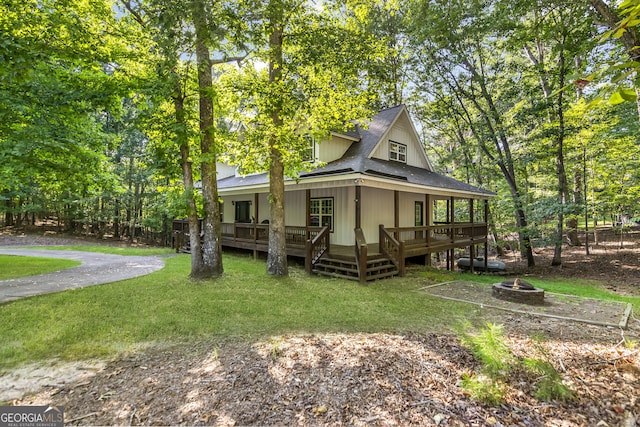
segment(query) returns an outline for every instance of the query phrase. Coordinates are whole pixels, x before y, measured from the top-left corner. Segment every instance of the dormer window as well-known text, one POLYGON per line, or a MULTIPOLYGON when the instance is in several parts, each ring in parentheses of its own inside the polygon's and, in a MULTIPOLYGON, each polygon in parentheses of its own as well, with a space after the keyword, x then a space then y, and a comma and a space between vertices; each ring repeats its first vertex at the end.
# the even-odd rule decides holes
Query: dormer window
POLYGON ((308 135, 304 137, 307 141, 307 144, 303 153, 303 162, 315 163, 316 159, 316 146, 315 139, 312 135, 308 135))
POLYGON ((407 154, 407 147, 405 144, 401 144, 393 141, 389 141, 389 159, 395 161, 406 163, 407 159, 406 152, 407 154))

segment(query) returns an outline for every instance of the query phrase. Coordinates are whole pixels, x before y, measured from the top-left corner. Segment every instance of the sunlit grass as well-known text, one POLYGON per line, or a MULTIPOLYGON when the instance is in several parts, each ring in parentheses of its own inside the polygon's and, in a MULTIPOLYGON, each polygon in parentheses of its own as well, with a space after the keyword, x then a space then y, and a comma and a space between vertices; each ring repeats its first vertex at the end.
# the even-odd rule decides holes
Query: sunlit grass
MULTIPOLYGON (((224 254, 225 273, 220 279, 195 282, 188 279, 190 260, 188 254, 167 258, 165 268, 149 275, 120 282, 28 298, 0 305, 0 324, 4 328, 0 338, 0 370, 28 362, 56 358, 72 360, 113 355, 149 343, 195 342, 214 338, 239 337, 250 339, 282 334, 372 332, 407 333, 455 333, 454 328, 465 320, 475 323, 481 320, 482 309, 473 305, 437 299, 420 289, 426 285, 460 279, 491 284, 504 277, 452 273, 422 268, 411 268, 407 277, 390 279, 363 285, 356 282, 307 275, 300 266, 291 266, 289 277, 279 278, 266 275, 264 260, 255 260, 246 256, 224 254)), ((640 307, 640 298, 619 297, 600 288, 563 279, 545 281, 532 279, 531 283, 550 291, 613 300, 627 300, 640 307)))
POLYGON ((82 262, 73 260, 60 259, 40 257, 32 257, 8 255, 0 255, 0 280, 3 280, 28 276, 42 274, 66 269, 78 266, 82 262))
POLYGON ((289 278, 276 278, 266 274, 264 261, 233 255, 225 255, 225 274, 221 279, 197 282, 187 279, 190 263, 187 254, 167 259, 164 269, 144 277, 108 284, 30 298, 0 305, 0 324, 4 325, 0 338, 0 369, 26 362, 52 358, 79 359, 108 355, 149 342, 180 342, 218 337, 258 337, 290 333, 341 332, 448 332, 457 319, 468 318, 479 310, 462 303, 443 302, 419 290, 426 281, 414 276, 361 285, 356 282, 306 275, 300 267, 291 267, 289 278))

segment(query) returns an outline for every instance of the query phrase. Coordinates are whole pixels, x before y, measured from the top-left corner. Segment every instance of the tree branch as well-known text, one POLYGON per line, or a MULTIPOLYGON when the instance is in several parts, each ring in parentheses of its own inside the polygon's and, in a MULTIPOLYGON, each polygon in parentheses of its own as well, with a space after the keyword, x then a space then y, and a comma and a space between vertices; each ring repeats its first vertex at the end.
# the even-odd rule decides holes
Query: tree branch
POLYGON ((139 23, 143 28, 146 28, 146 23, 143 18, 139 11, 135 9, 132 5, 130 0, 122 0, 122 4, 133 17, 135 21, 139 23))

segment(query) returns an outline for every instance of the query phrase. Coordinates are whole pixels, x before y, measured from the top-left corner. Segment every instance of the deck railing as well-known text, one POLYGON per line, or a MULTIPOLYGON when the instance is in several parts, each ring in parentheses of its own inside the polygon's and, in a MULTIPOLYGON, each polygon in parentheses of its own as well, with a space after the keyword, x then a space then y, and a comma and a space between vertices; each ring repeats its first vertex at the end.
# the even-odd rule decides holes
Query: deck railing
POLYGON ((315 236, 306 240, 305 245, 305 269, 307 273, 311 273, 313 266, 330 248, 330 228, 326 226, 320 229, 315 236))
POLYGON ((398 241, 403 241, 411 244, 422 243, 426 245, 451 244, 466 244, 470 241, 475 240, 485 240, 487 232, 487 225, 484 223, 456 223, 452 224, 438 224, 427 226, 384 228, 390 234, 398 241))
MULTIPOLYGON (((389 232, 393 229, 387 229, 381 224, 379 227, 379 248, 381 253, 392 261, 398 269, 400 277, 405 275, 405 242, 397 239, 389 232)), ((399 228, 397 232, 400 232, 399 228)))
MULTIPOLYGON (((269 224, 239 223, 222 223, 222 234, 223 238, 239 241, 253 242, 258 243, 268 244, 269 228, 269 224)), ((306 240, 311 239, 317 235, 322 228, 318 227, 292 226, 285 226, 285 238, 288 245, 295 245, 304 247, 306 240)))
POLYGON ((355 239, 355 256, 358 270, 358 274, 360 282, 362 283, 366 282, 367 270, 368 247, 363 231, 359 228, 354 229, 355 239))
MULTIPOLYGON (((405 273, 405 260, 412 257, 479 244, 487 242, 487 223, 436 223, 428 226, 384 228, 383 224, 379 226, 379 249, 382 254, 393 262, 402 277, 405 273)), ((288 253, 295 256, 305 257, 305 269, 310 273, 314 265, 330 248, 330 230, 326 227, 285 226, 288 253)), ((269 224, 241 223, 221 223, 223 244, 232 247, 265 251, 268 246, 269 224)), ((361 278, 366 276, 367 244, 361 229, 355 229, 355 256, 361 278)), ((184 220, 176 220, 173 225, 175 250, 189 251, 188 221, 184 220)))

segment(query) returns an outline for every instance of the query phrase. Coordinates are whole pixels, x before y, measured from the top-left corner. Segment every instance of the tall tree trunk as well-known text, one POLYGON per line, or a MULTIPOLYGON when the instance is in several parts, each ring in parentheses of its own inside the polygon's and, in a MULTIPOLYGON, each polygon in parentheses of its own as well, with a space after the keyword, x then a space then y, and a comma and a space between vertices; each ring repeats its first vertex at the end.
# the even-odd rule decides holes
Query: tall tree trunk
POLYGON ((120 236, 120 200, 119 198, 115 198, 114 207, 114 222, 113 220, 114 238, 119 240, 120 236))
POLYGON ((200 235, 201 233, 196 204, 192 165, 190 158, 190 151, 186 128, 185 112, 184 103, 185 97, 178 78, 176 75, 175 82, 175 90, 173 99, 177 126, 177 138, 179 142, 181 157, 181 165, 183 177, 183 184, 185 192, 187 196, 189 235, 191 259, 191 269, 190 276, 195 277, 199 277, 203 268, 203 261, 200 235))
POLYGON ((514 207, 518 232, 521 255, 526 258, 528 267, 535 267, 535 262, 528 227, 527 218, 521 193, 516 177, 509 141, 505 132, 501 115, 496 107, 492 97, 484 83, 484 76, 478 72, 472 63, 468 61, 464 61, 468 68, 472 72, 479 82, 481 89, 480 95, 465 90, 455 78, 452 79, 453 84, 451 88, 462 110, 461 115, 470 127, 472 132, 482 151, 491 161, 498 165, 509 187, 514 207), (492 154, 486 143, 486 136, 477 130, 462 97, 464 97, 473 103, 489 131, 489 136, 494 145, 497 155, 492 154), (486 108, 480 104, 479 99, 484 99, 487 104, 486 108))
POLYGON ((136 181, 134 184, 133 202, 132 203, 133 206, 131 210, 131 215, 129 223, 129 242, 133 242, 136 232, 136 228, 138 216, 138 206, 140 194, 140 184, 136 181))
MULTIPOLYGON (((285 196, 284 183, 284 166, 277 136, 273 135, 269 139, 270 159, 270 208, 269 241, 267 263, 267 272, 272 275, 283 276, 288 274, 288 269, 286 251, 285 218, 285 211, 284 200, 285 196)), ((269 73, 269 83, 275 85, 281 80, 282 76, 283 52, 282 54, 283 34, 282 29, 276 17, 271 23, 272 28, 269 40, 270 48, 269 73)), ((282 122, 277 102, 271 114, 272 123, 275 129, 280 127, 282 122)))
MULTIPOLYGON (((567 197, 567 187, 568 189, 564 159, 564 138, 565 130, 563 104, 564 96, 563 98, 564 90, 559 90, 557 96, 556 115, 558 122, 558 129, 556 141, 556 164, 558 179, 558 196, 560 207, 560 211, 558 214, 555 237, 554 255, 551 264, 553 266, 558 266, 562 264, 562 253, 564 218, 564 209, 566 205, 567 197)), ((559 76, 559 83, 558 87, 563 88, 564 84, 566 71, 564 53, 564 39, 560 47, 558 64, 559 76)))
POLYGON ((13 204, 12 200, 10 197, 6 199, 5 204, 5 226, 12 226, 14 225, 13 204))
POLYGON ((193 0, 192 7, 192 15, 196 36, 196 55, 198 67, 199 105, 201 141, 200 139, 201 153, 203 158, 201 164, 202 189, 204 202, 203 237, 202 251, 203 265, 199 277, 218 277, 223 274, 222 255, 220 215, 220 207, 218 194, 216 170, 217 152, 215 141, 213 101, 209 93, 212 89, 212 67, 209 49, 207 45, 209 38, 208 26, 205 7, 203 0, 193 0))
MULTIPOLYGON (((567 237, 570 245, 575 246, 581 246, 582 244, 579 238, 577 229, 579 217, 577 214, 573 213, 567 218, 566 224, 567 230, 567 237)), ((575 168, 573 176, 573 183, 572 202, 574 206, 583 205, 582 188, 582 174, 579 168, 575 168)))

